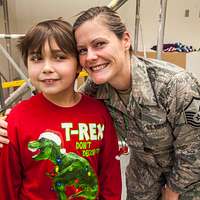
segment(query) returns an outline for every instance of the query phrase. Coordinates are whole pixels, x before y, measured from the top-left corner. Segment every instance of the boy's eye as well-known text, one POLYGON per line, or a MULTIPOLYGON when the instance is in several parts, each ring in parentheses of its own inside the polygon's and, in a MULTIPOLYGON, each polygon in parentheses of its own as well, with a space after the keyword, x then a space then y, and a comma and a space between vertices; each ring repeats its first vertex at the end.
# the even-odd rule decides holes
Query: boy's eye
POLYGON ((66 59, 66 56, 64 55, 55 55, 55 59, 58 61, 66 59))
POLYGON ((39 54, 34 54, 30 56, 30 60, 34 62, 38 62, 38 61, 42 60, 42 56, 39 54))

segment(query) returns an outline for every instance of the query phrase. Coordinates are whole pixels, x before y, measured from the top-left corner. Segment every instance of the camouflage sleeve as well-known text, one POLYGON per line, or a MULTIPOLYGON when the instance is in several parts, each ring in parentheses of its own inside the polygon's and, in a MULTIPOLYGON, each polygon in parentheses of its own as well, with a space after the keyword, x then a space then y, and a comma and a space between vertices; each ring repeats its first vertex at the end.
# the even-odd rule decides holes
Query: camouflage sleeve
POLYGON ((168 119, 172 124, 173 134, 175 139, 174 142, 175 157, 174 158, 174 164, 170 174, 167 178, 167 184, 175 191, 181 193, 186 190, 188 190, 197 184, 200 184, 200 85, 192 75, 188 73, 182 72, 173 77, 169 84, 167 89, 168 93, 166 99, 167 99, 168 119))
POLYGON ((78 91, 84 94, 95 97, 96 95, 97 90, 98 86, 92 81, 90 77, 88 77, 86 81, 85 81, 83 85, 81 85, 78 89, 78 91))

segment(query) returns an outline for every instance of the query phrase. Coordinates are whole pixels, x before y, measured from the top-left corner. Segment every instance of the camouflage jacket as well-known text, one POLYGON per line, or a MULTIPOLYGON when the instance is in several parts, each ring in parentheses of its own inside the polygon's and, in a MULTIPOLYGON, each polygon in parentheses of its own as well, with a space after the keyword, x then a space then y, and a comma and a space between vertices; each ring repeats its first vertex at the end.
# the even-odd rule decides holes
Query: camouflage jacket
MULTIPOLYGON (((129 102, 127 106, 123 104, 116 90, 110 84, 96 85, 88 78, 82 90, 85 93, 96 98, 104 101, 112 116, 118 133, 120 138, 124 138, 128 144, 132 154, 139 155, 136 157, 148 166, 156 169, 159 178, 161 174, 165 175, 166 183, 175 191, 180 193, 184 192, 194 185, 200 184, 200 86, 196 79, 190 74, 186 72, 181 68, 169 63, 157 60, 134 57, 134 64, 132 67, 132 90, 129 98, 129 102)), ((130 166, 133 161, 131 155, 130 160, 130 166)))

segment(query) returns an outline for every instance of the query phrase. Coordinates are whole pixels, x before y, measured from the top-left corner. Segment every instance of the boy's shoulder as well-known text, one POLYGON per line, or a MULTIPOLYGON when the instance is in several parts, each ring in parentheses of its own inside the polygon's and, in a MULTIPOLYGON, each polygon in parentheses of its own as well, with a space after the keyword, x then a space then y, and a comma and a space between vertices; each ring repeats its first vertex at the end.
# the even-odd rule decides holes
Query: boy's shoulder
POLYGON ((107 113, 107 109, 103 102, 103 101, 96 99, 95 98, 85 94, 83 94, 84 102, 85 105, 90 108, 94 108, 99 111, 100 110, 102 110, 104 112, 106 111, 107 113))
POLYGON ((86 94, 83 94, 85 104, 86 103, 90 103, 96 105, 96 106, 105 107, 102 101, 94 98, 95 97, 92 97, 86 94))
POLYGON ((30 109, 34 109, 34 107, 38 104, 36 103, 40 101, 38 101, 40 98, 40 94, 36 94, 38 95, 33 96, 28 99, 22 101, 16 104, 12 109, 10 114, 14 113, 18 113, 19 115, 20 111, 22 113, 28 111, 30 111, 30 109))

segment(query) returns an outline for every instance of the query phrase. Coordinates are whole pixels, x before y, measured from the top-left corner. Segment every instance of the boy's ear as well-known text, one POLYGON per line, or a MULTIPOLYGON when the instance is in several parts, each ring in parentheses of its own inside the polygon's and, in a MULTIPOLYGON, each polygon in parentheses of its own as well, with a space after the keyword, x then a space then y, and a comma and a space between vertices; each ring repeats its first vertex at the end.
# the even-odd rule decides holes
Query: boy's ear
POLYGON ((123 34, 123 39, 122 37, 123 44, 126 50, 129 50, 131 45, 131 40, 130 33, 127 31, 126 30, 123 34))

